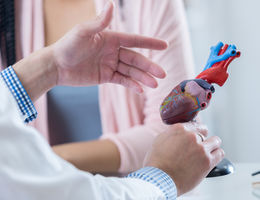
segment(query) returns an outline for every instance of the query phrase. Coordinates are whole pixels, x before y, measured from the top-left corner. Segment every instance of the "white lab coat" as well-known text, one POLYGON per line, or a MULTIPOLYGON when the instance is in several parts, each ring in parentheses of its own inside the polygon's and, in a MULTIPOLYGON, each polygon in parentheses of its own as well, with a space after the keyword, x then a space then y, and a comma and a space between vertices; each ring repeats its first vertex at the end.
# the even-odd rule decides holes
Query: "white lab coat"
POLYGON ((59 157, 54 153, 48 144, 37 131, 33 128, 25 125, 20 117, 18 107, 12 95, 0 77, 0 199, 3 200, 85 200, 99 200, 103 199, 112 200, 116 199, 120 200, 129 199, 140 200, 153 199, 165 199, 161 190, 152 184, 139 179, 129 178, 118 178, 114 177, 108 178, 98 175, 93 176, 92 174, 81 171, 77 169, 72 165, 59 157))

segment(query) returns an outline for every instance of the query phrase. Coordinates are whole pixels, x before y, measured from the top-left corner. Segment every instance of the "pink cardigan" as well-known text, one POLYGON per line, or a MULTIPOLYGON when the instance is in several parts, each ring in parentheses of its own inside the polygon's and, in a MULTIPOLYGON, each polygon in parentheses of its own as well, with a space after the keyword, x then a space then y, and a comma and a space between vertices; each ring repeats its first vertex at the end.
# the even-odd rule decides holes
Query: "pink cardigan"
MULTIPOLYGON (((125 0, 123 8, 119 10, 119 1, 115 0, 116 8, 113 20, 109 28, 114 30, 157 37, 161 38, 169 42, 169 47, 166 51, 162 51, 137 50, 145 55, 150 57, 153 61, 161 65, 167 71, 167 77, 163 80, 159 80, 159 85, 157 89, 152 89, 146 88, 144 95, 138 95, 121 86, 110 84, 104 84, 99 86, 99 98, 102 122, 103 133, 102 138, 110 139, 117 145, 121 156, 121 161, 120 172, 127 172, 135 170, 141 167, 147 150, 156 136, 167 127, 162 123, 159 113, 159 106, 163 99, 170 91, 174 86, 184 79, 191 78, 193 74, 193 64, 190 43, 182 0, 125 0)), ((17 40, 17 58, 20 59, 28 55, 32 52, 44 46, 44 29, 42 0, 16 0, 17 16, 16 15, 17 40)), ((46 137, 48 137, 46 99, 46 94, 36 102, 36 106, 39 113, 38 119, 31 123, 46 137)), ((95 0, 96 4, 97 13, 100 13, 107 0, 95 0)))

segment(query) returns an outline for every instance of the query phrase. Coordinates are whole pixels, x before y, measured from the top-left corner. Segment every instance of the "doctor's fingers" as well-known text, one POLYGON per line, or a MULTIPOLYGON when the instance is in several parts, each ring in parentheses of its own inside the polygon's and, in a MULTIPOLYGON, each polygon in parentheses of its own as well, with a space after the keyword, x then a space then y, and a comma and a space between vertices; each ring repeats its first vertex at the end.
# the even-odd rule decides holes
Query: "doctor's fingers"
MULTIPOLYGON (((202 136, 203 137, 207 137, 208 135, 208 130, 207 126, 201 123, 194 121, 193 122, 189 122, 183 123, 184 126, 186 130, 190 131, 191 132, 195 132, 193 133, 198 134, 202 136)), ((204 141, 204 138, 203 139, 204 141)))
POLYGON ((164 78, 166 75, 165 71, 157 64, 153 62, 149 59, 141 54, 131 50, 130 49, 120 48, 119 55, 119 61, 128 65, 133 66, 138 69, 155 77, 160 78, 164 78))
POLYGON ((114 72, 112 77, 110 81, 109 81, 110 83, 119 84, 123 86, 132 90, 137 93, 142 93, 143 91, 143 89, 141 85, 136 81, 132 79, 131 78, 124 75, 119 72, 114 72))
POLYGON ((119 45, 124 47, 131 48, 141 48, 157 50, 163 50, 167 48, 168 47, 168 43, 166 41, 159 39, 151 37, 144 36, 135 34, 131 34, 119 32, 111 32, 114 36, 118 38, 119 45))
POLYGON ((215 149, 212 153, 211 151, 211 162, 212 166, 216 166, 219 162, 221 162, 225 155, 225 153, 223 149, 219 148, 215 149))
POLYGON ((117 71, 126 76, 131 78, 132 79, 136 81, 138 81, 147 86, 152 88, 156 88, 158 85, 158 84, 155 78, 148 73, 143 71, 139 69, 121 62, 120 62, 118 66, 117 71))
POLYGON ((210 153, 211 153, 216 150, 220 148, 222 142, 220 138, 216 136, 213 136, 209 138, 202 142, 203 145, 205 150, 209 152, 210 153))
POLYGON ((208 158, 207 160, 210 170, 214 167, 223 159, 225 154, 223 149, 220 148, 221 144, 221 141, 219 137, 215 136, 214 136, 207 139, 201 143, 203 146, 204 151, 208 158))

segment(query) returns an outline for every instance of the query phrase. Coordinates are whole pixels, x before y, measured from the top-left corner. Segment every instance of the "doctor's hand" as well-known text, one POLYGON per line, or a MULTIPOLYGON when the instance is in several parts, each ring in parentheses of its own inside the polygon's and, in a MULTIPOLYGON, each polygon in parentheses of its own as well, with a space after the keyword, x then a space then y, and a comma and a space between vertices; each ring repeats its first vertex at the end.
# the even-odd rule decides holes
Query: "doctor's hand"
POLYGON ((62 38, 51 46, 42 49, 21 60, 13 66, 15 71, 27 92, 33 101, 37 100, 40 96, 56 85, 81 86, 87 86, 105 83, 113 83, 120 84, 137 92, 143 92, 142 84, 154 88, 158 85, 155 78, 164 78, 166 74, 162 68, 144 56, 130 49, 134 47, 158 50, 162 50, 167 48, 167 43, 161 40, 143 36, 103 30, 109 25, 112 18, 113 8, 113 4, 109 2, 101 14, 93 21, 80 24, 75 27, 62 38))
POLYGON ((93 21, 78 25, 69 32, 60 40, 53 45, 54 62, 56 63, 57 71, 57 85, 64 85, 85 86, 104 83, 116 83, 132 89, 137 92, 142 92, 143 90, 140 83, 150 87, 155 88, 157 84, 155 77, 160 78, 165 78, 165 71, 159 66, 140 54, 134 51, 129 49, 134 47, 151 49, 162 50, 167 48, 167 43, 164 41, 152 38, 124 33, 103 30, 109 25, 112 18, 113 8, 113 4, 109 1, 100 15, 93 21))
POLYGON ((221 142, 219 138, 215 136, 210 138, 203 141, 201 137, 197 134, 203 134, 194 129, 191 132, 191 129, 187 129, 184 124, 177 124, 172 126, 164 133, 159 135, 155 140, 150 151, 147 153, 144 165, 147 166, 157 167, 165 172, 172 178, 176 185, 179 196, 189 191, 199 184, 206 175, 223 159, 224 155, 224 151, 220 148, 221 142))

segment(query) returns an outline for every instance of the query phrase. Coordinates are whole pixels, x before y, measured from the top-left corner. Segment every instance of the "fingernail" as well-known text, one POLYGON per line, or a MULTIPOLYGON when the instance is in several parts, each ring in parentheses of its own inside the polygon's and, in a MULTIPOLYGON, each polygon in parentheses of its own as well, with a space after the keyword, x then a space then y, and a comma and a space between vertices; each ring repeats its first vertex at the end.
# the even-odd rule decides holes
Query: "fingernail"
POLYGON ((133 87, 133 91, 137 94, 141 95, 144 91, 143 92, 143 88, 139 87, 135 87, 134 89, 133 87))
POLYGON ((159 66, 161 69, 159 70, 157 70, 157 78, 164 79, 166 77, 166 73, 163 68, 159 66))
POLYGON ((167 74, 165 73, 167 72, 163 71, 162 76, 162 78, 165 78, 167 74))
POLYGON ((159 87, 158 86, 158 82, 155 80, 153 80, 150 85, 150 87, 155 88, 159 87))

